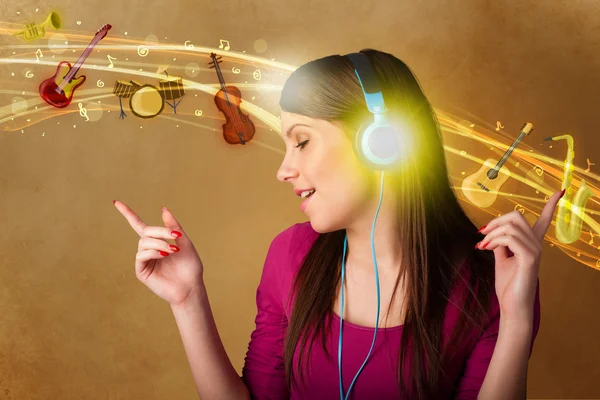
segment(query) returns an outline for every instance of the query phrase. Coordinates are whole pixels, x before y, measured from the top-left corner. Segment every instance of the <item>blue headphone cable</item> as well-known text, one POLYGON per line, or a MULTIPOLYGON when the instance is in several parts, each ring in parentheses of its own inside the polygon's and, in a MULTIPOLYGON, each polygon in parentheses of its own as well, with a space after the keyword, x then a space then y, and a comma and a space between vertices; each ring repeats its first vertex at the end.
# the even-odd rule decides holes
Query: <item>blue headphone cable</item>
POLYGON ((344 244, 341 273, 342 277, 341 299, 340 312, 340 329, 338 349, 338 364, 340 391, 340 400, 346 400, 358 376, 366 364, 375 344, 378 329, 380 309, 380 289, 378 271, 374 245, 374 233, 375 225, 381 205, 383 196, 384 178, 385 171, 381 171, 380 197, 379 202, 373 222, 371 233, 371 245, 376 279, 377 301, 377 312, 376 323, 373 341, 370 349, 365 360, 355 376, 351 384, 345 398, 343 392, 343 388, 341 367, 342 353, 342 340, 343 318, 344 296, 344 286, 345 264, 347 245, 347 233, 344 240, 344 244))

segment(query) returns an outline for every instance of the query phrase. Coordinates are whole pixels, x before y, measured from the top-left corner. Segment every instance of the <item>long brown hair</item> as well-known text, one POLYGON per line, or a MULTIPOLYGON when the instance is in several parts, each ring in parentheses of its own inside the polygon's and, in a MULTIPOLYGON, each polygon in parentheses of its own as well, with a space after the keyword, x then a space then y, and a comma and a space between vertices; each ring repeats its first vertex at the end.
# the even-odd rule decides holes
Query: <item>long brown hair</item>
MULTIPOLYGON (((416 393, 419 399, 435 397, 439 387, 444 386, 444 365, 452 359, 457 346, 442 347, 442 326, 452 287, 461 276, 461 267, 468 264, 470 280, 464 283, 468 289, 461 305, 461 315, 448 343, 455 343, 474 327, 481 329, 489 307, 494 287, 493 255, 474 249, 481 236, 460 205, 451 187, 445 160, 441 134, 435 114, 416 78, 407 65, 393 55, 375 50, 361 50, 368 56, 378 76, 392 122, 411 126, 408 139, 410 147, 400 168, 389 172, 393 185, 389 186, 396 194, 402 253, 401 273, 396 280, 392 304, 402 277, 406 287, 404 304, 406 308, 398 358, 398 381, 401 394, 416 393), (402 368, 410 368, 411 382, 404 382, 402 368), (410 347, 412 358, 407 355, 410 347)), ((303 381, 302 357, 306 344, 310 340, 310 348, 320 332, 324 352, 329 356, 326 346, 326 332, 332 328, 324 323, 332 310, 341 282, 341 263, 345 230, 320 233, 306 256, 294 281, 291 294, 295 299, 285 338, 284 361, 288 388, 297 383, 293 375, 293 359, 297 343, 302 339, 297 366, 303 381), (313 327, 312 336, 307 335, 313 327)), ((353 141, 352 136, 365 121, 372 121, 358 80, 348 59, 338 54, 308 62, 294 71, 285 83, 280 100, 282 110, 339 124, 353 141)))

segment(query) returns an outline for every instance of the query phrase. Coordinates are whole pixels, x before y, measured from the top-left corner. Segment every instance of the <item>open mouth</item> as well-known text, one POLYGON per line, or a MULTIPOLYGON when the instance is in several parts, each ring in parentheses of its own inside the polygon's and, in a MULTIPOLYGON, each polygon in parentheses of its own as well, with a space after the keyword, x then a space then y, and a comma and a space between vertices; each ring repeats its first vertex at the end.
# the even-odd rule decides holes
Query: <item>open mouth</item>
POLYGON ((301 197, 304 198, 309 198, 313 194, 315 193, 315 189, 313 189, 311 190, 305 191, 300 194, 301 197))

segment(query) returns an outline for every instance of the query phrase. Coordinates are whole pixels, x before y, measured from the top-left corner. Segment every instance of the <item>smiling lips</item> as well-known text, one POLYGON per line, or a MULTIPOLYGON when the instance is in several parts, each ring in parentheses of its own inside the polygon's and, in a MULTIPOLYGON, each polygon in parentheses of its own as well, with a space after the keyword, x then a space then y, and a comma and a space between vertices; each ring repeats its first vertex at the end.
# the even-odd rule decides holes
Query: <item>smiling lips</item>
POLYGON ((311 189, 295 189, 294 191, 296 194, 297 195, 303 198, 306 198, 313 194, 315 191, 315 189, 313 188, 311 189))
POLYGON ((300 207, 301 211, 304 212, 309 202, 311 196, 315 193, 316 189, 295 189, 294 192, 299 196, 305 199, 301 204, 300 207))

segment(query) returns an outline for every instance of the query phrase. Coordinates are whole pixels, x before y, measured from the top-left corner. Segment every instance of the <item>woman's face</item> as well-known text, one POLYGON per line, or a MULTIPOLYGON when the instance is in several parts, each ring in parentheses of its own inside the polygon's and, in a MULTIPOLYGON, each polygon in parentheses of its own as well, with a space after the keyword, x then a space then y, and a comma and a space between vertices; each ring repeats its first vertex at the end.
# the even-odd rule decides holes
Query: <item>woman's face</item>
POLYGON ((330 122, 287 112, 281 112, 282 133, 286 148, 285 156, 277 174, 278 180, 291 183, 293 190, 316 190, 308 199, 304 212, 308 217, 314 230, 321 233, 329 232, 345 228, 364 213, 366 206, 372 204, 373 199, 369 189, 369 184, 374 177, 360 163, 353 152, 352 142, 340 127, 330 122))

